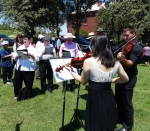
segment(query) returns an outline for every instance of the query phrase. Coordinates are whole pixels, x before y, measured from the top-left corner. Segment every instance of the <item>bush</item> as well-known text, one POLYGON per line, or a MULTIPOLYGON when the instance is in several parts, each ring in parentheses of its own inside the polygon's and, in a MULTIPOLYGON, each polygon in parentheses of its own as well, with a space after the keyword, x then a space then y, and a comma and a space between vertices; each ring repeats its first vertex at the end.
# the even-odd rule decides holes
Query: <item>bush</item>
POLYGON ((79 35, 82 36, 88 36, 88 31, 80 29, 82 30, 79 31, 79 35))

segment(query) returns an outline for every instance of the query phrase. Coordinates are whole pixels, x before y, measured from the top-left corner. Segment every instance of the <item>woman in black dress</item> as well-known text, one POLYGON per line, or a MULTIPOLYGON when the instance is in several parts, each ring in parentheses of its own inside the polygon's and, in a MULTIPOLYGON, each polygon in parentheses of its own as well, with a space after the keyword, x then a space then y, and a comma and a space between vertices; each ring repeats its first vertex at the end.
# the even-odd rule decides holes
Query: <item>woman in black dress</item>
POLYGON ((83 70, 81 74, 81 76, 75 73, 71 67, 66 67, 67 70, 69 70, 73 77, 82 84, 84 85, 88 83, 89 83, 89 86, 87 100, 86 108, 85 125, 85 131, 114 131, 115 128, 117 123, 116 104, 113 92, 111 88, 111 83, 123 83, 128 81, 128 77, 120 63, 115 61, 111 48, 108 37, 104 34, 102 33, 94 36, 91 41, 91 48, 93 55, 93 57, 86 59, 83 64, 83 70), (117 73, 119 77, 114 78, 114 77, 117 73))

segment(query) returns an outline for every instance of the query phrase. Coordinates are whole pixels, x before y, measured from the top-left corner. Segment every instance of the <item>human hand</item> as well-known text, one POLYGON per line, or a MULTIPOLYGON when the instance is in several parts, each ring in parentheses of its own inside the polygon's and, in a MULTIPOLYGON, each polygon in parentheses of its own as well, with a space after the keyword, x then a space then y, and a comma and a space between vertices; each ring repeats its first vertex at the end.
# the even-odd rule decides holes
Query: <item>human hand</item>
POLYGON ((42 53, 42 55, 46 54, 46 53, 45 49, 42 53))
POLYGON ((120 52, 117 54, 117 58, 120 59, 122 55, 122 52, 120 52))
POLYGON ((69 72, 73 72, 73 69, 71 65, 65 65, 65 69, 69 71, 69 72))

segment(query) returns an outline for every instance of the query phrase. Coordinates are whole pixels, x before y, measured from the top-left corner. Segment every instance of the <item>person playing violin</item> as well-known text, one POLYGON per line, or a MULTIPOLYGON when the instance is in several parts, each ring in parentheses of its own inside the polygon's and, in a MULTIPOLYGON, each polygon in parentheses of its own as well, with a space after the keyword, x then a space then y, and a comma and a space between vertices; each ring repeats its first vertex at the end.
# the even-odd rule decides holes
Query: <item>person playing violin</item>
POLYGON ((139 62, 141 58, 143 50, 142 46, 138 44, 138 43, 134 38, 136 37, 136 33, 133 27, 132 26, 128 26, 124 28, 123 33, 124 41, 125 39, 126 43, 123 47, 122 52, 119 52, 117 56, 118 58, 129 78, 129 81, 125 83, 121 84, 116 84, 115 87, 115 95, 117 104, 118 120, 118 124, 122 124, 122 128, 121 128, 116 131, 128 131, 132 129, 134 123, 133 122, 134 112, 133 105, 132 101, 133 93, 134 88, 137 81, 137 76, 138 72, 137 65, 139 62))
POLYGON ((87 100, 86 108, 85 123, 85 131, 112 131, 116 128, 117 120, 117 112, 115 98, 113 92, 111 88, 111 83, 123 83, 128 81, 128 77, 124 70, 123 69, 122 65, 118 62, 117 63, 115 59, 113 56, 110 43, 108 38, 106 34, 102 33, 101 34, 97 34, 92 38, 90 46, 93 54, 93 57, 88 58, 84 60, 83 65, 83 70, 81 74, 81 75, 75 73, 71 67, 65 67, 77 81, 84 85, 88 83, 89 83, 88 93, 87 100), (116 78, 113 77, 117 74, 120 76, 116 78))
MULTIPOLYGON (((75 36, 71 33, 67 33, 64 37, 66 40, 66 42, 62 43, 60 47, 59 53, 59 57, 62 58, 66 57, 68 56, 64 56, 64 52, 65 53, 64 51, 67 51, 70 52, 70 56, 67 57, 73 57, 71 58, 78 57, 79 57, 78 48, 76 43, 74 41, 73 43, 73 38, 75 38, 75 36)), ((73 79, 71 80, 70 81, 70 91, 73 92, 74 92, 75 88, 75 80, 73 79)), ((62 87, 63 85, 62 90, 62 92, 64 92, 66 87, 66 89, 69 89, 65 86, 67 86, 67 81, 63 81, 62 87)))

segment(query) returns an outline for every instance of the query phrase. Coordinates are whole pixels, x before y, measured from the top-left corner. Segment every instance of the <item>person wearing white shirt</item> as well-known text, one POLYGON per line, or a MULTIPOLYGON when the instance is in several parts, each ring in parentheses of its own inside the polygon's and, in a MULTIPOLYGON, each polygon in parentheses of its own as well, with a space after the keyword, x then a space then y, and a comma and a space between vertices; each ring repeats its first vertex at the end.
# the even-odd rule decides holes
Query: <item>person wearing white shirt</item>
MULTIPOLYGON (((41 34, 38 35, 38 40, 35 46, 36 49, 38 53, 39 55, 39 53, 42 47, 43 48, 44 48, 43 37, 45 37, 41 34)), ((36 75, 36 78, 37 80, 40 79, 39 65, 38 61, 37 64, 36 73, 35 71, 36 75)))
POLYGON ((44 95, 46 90, 47 90, 51 93, 52 93, 53 87, 53 73, 51 65, 49 59, 54 58, 56 58, 56 53, 55 49, 51 43, 50 42, 50 37, 48 36, 44 36, 46 37, 43 37, 44 48, 40 48, 40 52, 38 52, 39 60, 40 58, 39 63, 39 69, 40 73, 41 87, 42 92, 44 95), (46 78, 47 76, 48 85, 46 88, 46 78))
POLYGON ((14 59, 16 60, 16 63, 14 67, 15 68, 14 85, 14 92, 15 96, 14 99, 18 99, 17 98, 19 91, 22 87, 22 83, 24 80, 25 85, 29 92, 30 93, 29 98, 33 97, 32 96, 32 89, 34 78, 36 66, 36 61, 40 60, 38 58, 36 49, 31 45, 29 41, 30 37, 26 35, 24 35, 23 38, 23 44, 18 47, 16 53, 13 54, 14 59), (20 50, 26 50, 20 54, 19 51, 20 50))

